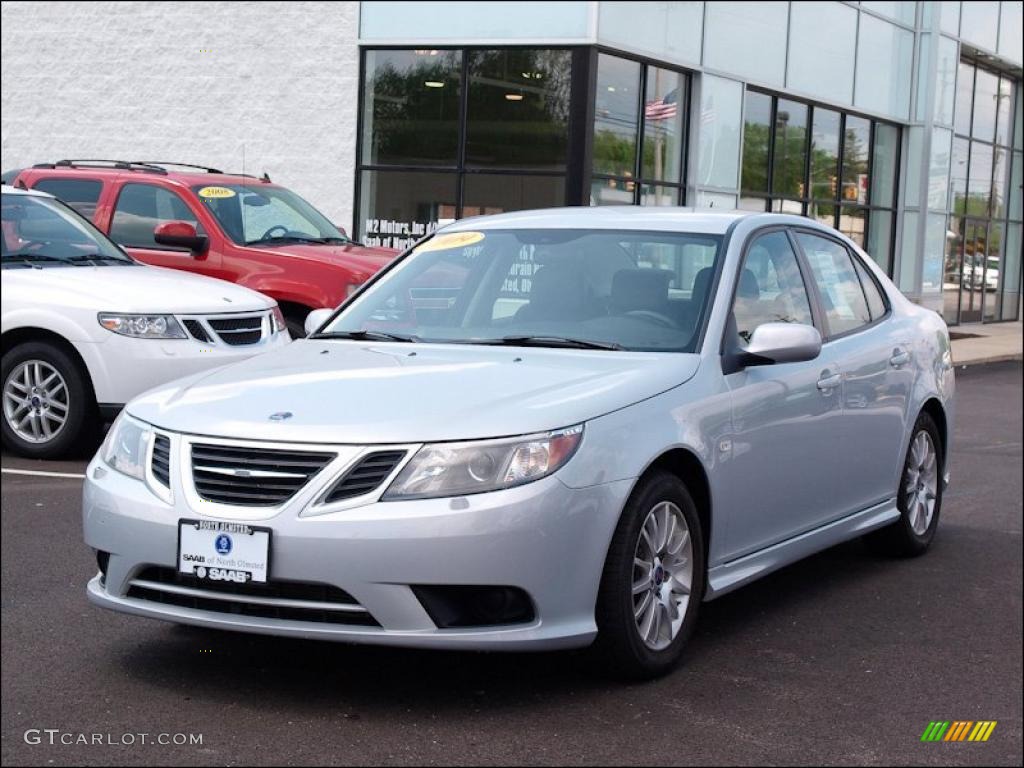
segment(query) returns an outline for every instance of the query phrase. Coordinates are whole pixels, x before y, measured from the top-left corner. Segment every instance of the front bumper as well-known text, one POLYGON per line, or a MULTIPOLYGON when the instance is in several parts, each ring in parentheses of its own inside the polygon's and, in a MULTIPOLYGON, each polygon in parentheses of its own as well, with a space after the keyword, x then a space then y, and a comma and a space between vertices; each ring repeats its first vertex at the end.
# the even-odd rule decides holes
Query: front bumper
POLYGON ((270 580, 312 582, 338 588, 349 594, 373 619, 373 627, 262 617, 157 602, 129 595, 143 571, 154 567, 177 568, 178 519, 205 517, 185 502, 183 493, 175 493, 173 505, 160 500, 142 483, 111 470, 95 458, 87 470, 83 501, 83 523, 86 544, 109 555, 103 580, 99 574, 88 583, 87 594, 92 603, 116 611, 182 623, 256 633, 397 646, 490 650, 540 650, 585 646, 595 638, 594 606, 609 541, 633 482, 628 480, 572 490, 554 476, 518 488, 461 498, 375 503, 313 517, 300 517, 304 499, 316 493, 301 494, 278 514, 251 522, 272 529, 270 580), (410 585, 492 585, 523 589, 533 601, 535 620, 523 624, 440 630, 417 597, 410 585))

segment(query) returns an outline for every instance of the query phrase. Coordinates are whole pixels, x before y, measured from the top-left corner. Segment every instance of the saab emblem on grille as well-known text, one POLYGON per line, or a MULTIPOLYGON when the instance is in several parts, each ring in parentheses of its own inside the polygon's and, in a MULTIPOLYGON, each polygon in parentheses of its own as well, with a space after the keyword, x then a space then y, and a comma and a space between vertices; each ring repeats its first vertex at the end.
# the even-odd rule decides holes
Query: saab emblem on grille
POLYGON ((286 412, 278 412, 271 415, 269 417, 270 420, 279 421, 283 421, 292 418, 293 414, 294 413, 285 411, 286 412))

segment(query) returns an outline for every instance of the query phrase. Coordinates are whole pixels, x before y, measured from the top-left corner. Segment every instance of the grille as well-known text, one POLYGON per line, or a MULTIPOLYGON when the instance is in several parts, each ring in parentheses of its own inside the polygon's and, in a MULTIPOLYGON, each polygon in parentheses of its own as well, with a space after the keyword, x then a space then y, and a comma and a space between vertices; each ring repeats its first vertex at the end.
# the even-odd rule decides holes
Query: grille
POLYGON ((212 612, 254 617, 362 626, 379 626, 378 622, 349 594, 340 588, 321 583, 273 580, 263 584, 255 583, 240 585, 229 582, 207 582, 179 572, 172 568, 152 566, 143 570, 130 582, 128 597, 147 601, 212 612))
POLYGON ((194 486, 199 496, 207 501, 240 506, 274 506, 284 503, 302 488, 306 483, 336 456, 331 453, 325 453, 202 444, 192 444, 192 470, 194 486))
POLYGON ((337 481, 324 498, 324 503, 336 502, 368 493, 377 488, 393 470, 405 455, 405 451, 384 451, 371 453, 365 456, 342 477, 337 481))
POLYGON ((250 345, 258 342, 263 338, 264 315, 260 314, 240 317, 222 318, 211 318, 206 321, 224 343, 235 346, 250 345))
POLYGON ((151 461, 151 467, 152 473, 156 480, 166 487, 169 487, 170 463, 170 439, 165 435, 161 434, 157 434, 154 440, 153 451, 151 461))
POLYGON ((208 334, 199 321, 192 319, 184 319, 183 323, 190 335, 201 342, 208 343, 212 341, 209 334, 208 334))

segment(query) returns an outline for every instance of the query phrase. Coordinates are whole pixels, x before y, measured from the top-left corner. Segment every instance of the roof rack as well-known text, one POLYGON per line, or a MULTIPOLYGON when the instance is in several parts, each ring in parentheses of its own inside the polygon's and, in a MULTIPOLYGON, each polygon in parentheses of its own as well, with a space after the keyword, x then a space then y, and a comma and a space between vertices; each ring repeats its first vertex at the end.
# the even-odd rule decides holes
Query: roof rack
POLYGON ((167 175, 168 171, 162 166, 170 166, 194 169, 208 173, 235 176, 258 179, 266 184, 271 181, 269 176, 266 172, 260 177, 248 174, 226 172, 215 168, 194 164, 169 161, 131 161, 100 159, 63 159, 53 163, 36 163, 33 168, 45 169, 64 168, 110 168, 120 170, 136 171, 167 175))
POLYGON ((167 175, 166 169, 152 164, 115 160, 99 159, 63 159, 53 163, 42 163, 32 166, 36 168, 109 168, 155 173, 167 175))
POLYGON ((132 161, 136 164, 158 166, 171 166, 196 169, 204 171, 208 173, 221 174, 226 173, 220 169, 194 164, 169 161, 132 161))

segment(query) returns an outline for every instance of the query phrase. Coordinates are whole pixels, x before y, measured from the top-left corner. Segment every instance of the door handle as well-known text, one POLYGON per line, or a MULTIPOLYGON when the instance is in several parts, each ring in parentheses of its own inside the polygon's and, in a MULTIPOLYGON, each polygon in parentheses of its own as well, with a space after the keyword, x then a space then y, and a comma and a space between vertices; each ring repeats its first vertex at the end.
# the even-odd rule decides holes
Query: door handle
POLYGON ((893 351, 892 355, 889 360, 890 365, 895 368, 898 368, 910 362, 911 356, 909 352, 896 347, 893 351))
POLYGON ((842 380, 841 374, 837 373, 825 375, 817 381, 817 388, 824 393, 827 394, 840 385, 842 380))

